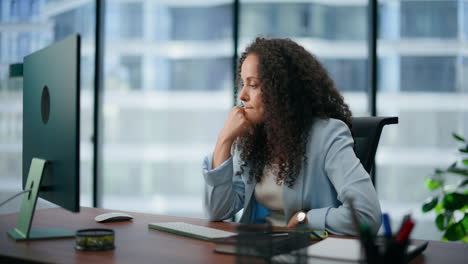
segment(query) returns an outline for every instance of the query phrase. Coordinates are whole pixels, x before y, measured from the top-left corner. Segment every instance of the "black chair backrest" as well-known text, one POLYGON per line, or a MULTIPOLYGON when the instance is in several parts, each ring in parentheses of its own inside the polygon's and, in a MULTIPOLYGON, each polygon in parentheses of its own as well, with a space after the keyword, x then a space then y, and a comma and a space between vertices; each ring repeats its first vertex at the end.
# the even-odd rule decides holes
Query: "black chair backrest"
POLYGON ((360 160, 362 164, 365 169, 371 176, 372 181, 374 184, 374 175, 371 173, 377 148, 380 138, 382 130, 385 125, 394 124, 398 124, 398 117, 352 117, 352 132, 355 143, 355 151, 356 155, 360 160))

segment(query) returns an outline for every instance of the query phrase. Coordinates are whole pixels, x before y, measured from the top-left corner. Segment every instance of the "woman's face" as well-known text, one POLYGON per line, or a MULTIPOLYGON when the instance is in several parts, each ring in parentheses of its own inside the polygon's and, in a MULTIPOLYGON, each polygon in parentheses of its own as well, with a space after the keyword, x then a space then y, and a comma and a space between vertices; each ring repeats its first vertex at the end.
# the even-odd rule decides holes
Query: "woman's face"
POLYGON ((241 70, 242 88, 240 92, 240 99, 244 104, 245 114, 247 119, 253 124, 258 124, 263 122, 264 116, 264 106, 262 100, 262 94, 258 70, 259 66, 259 59, 257 55, 253 54, 249 54, 244 61, 242 65, 241 70))

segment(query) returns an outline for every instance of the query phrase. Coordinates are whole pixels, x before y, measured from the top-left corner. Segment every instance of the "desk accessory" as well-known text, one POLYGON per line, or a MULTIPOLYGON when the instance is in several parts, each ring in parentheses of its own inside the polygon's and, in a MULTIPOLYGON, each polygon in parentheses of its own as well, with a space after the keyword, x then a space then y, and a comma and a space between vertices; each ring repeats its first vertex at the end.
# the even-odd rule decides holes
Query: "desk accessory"
POLYGON ((125 213, 117 212, 112 212, 110 213, 106 213, 98 215, 95 217, 95 221, 101 223, 114 222, 129 221, 133 219, 133 216, 130 215, 125 213))
MULTIPOLYGON (((361 263, 366 260, 364 255, 362 253, 362 248, 361 241, 357 239, 343 238, 330 237, 312 245, 307 248, 307 256, 310 258, 327 259, 356 263, 361 263)), ((427 241, 423 243, 415 245, 408 245, 406 253, 406 260, 409 261, 424 251, 428 244, 427 241)), ((386 243, 387 242, 385 237, 376 237, 375 243, 379 252, 388 251, 386 243)), ((393 262, 396 257, 390 256, 388 260, 382 260, 377 263, 402 263, 400 262, 393 262)))
POLYGON ((349 202, 353 223, 355 227, 363 250, 366 262, 370 264, 378 263, 389 264, 406 264, 409 260, 422 252, 427 246, 427 242, 409 250, 410 239, 409 238, 410 234, 413 229, 415 224, 410 215, 406 215, 403 219, 401 226, 396 234, 392 234, 390 222, 390 217, 385 212, 382 216, 382 220, 384 228, 384 237, 376 237, 368 225, 364 222, 360 222, 357 216, 357 212, 353 204, 353 199, 350 199, 349 202))
POLYGON ((152 223, 148 224, 149 228, 167 232, 175 234, 203 240, 210 241, 216 239, 224 238, 236 235, 236 233, 229 232, 212 228, 201 226, 180 222, 169 222, 165 223, 152 223))
MULTIPOLYGON (((214 240, 216 244, 215 251, 219 253, 236 254, 236 263, 257 263, 262 260, 266 263, 271 263, 274 256, 289 253, 290 263, 305 263, 307 258, 303 251, 310 243, 312 239, 310 233, 299 230, 275 230, 269 225, 239 225, 237 228, 238 235, 224 239, 214 240)), ((315 241, 319 239, 314 237, 315 241)))
POLYGON ((76 232, 76 244, 75 249, 83 251, 101 251, 113 249, 115 248, 115 237, 113 229, 83 229, 76 232))
POLYGON ((68 237, 73 237, 73 232, 62 228, 51 228, 33 229, 31 228, 37 201, 39 197, 44 171, 46 171, 47 161, 39 158, 33 158, 28 173, 25 190, 27 194, 23 196, 21 207, 18 218, 16 227, 14 229, 7 231, 10 237, 17 241, 36 239, 65 238, 68 237))

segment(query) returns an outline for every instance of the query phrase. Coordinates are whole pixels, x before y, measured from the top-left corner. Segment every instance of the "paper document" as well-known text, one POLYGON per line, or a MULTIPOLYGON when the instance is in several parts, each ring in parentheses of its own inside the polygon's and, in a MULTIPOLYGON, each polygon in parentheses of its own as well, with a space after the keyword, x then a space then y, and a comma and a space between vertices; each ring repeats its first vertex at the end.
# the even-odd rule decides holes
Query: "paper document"
MULTIPOLYGON (((347 263, 352 263, 359 262, 365 258, 364 253, 361 247, 360 241, 356 239, 347 239, 330 237, 312 245, 307 248, 307 256, 310 258, 316 258, 339 261, 344 261, 347 263)), ((408 256, 410 260, 423 252, 427 246, 428 242, 427 242, 416 245, 413 244, 408 246, 407 251, 408 256)))
POLYGON ((310 257, 324 258, 329 259, 342 260, 352 262, 358 262, 362 259, 361 250, 361 246, 359 241, 355 239, 346 239, 330 237, 322 241, 316 243, 312 245, 307 248, 307 255, 310 257))

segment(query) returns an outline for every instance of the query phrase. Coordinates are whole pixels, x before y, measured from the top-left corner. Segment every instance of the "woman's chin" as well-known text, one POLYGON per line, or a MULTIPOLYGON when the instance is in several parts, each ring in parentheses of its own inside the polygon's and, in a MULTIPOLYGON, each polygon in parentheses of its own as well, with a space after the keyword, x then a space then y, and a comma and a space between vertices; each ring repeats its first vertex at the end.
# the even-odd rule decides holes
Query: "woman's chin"
POLYGON ((261 120, 259 118, 251 117, 250 118, 247 114, 246 119, 253 125, 257 125, 261 123, 261 120))

